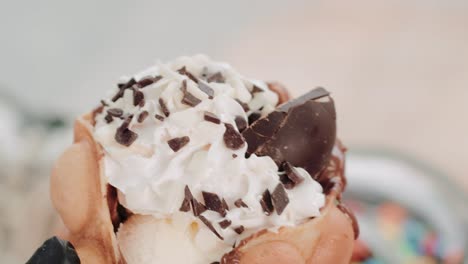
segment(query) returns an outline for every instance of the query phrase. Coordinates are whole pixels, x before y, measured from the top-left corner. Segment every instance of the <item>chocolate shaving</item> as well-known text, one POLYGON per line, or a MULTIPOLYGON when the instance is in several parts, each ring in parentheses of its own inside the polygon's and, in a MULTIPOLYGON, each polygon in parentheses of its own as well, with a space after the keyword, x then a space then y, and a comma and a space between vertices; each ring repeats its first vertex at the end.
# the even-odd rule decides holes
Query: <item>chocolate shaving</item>
POLYGON ((232 155, 233 158, 237 158, 238 155, 234 153, 232 155))
POLYGON ((179 137, 171 139, 167 142, 170 148, 175 152, 179 151, 182 148, 187 144, 189 143, 190 139, 188 136, 182 136, 184 137, 179 137))
POLYGON ((241 134, 237 131, 236 131, 234 127, 230 124, 225 123, 226 131, 224 132, 223 139, 226 146, 231 149, 236 150, 244 146, 245 143, 243 138, 241 134))
POLYGON ((196 83, 198 83, 198 79, 191 73, 188 71, 187 71, 185 66, 182 67, 182 68, 178 70, 178 72, 179 74, 187 76, 189 78, 196 83))
POLYGON ((161 98, 159 98, 158 102, 160 106, 161 110, 166 117, 168 117, 170 115, 170 111, 169 111, 167 106, 163 99, 161 98))
POLYGON ((129 146, 138 138, 138 134, 137 134, 129 129, 128 128, 129 125, 133 117, 131 114, 130 116, 126 118, 126 119, 119 128, 117 128, 115 136, 115 140, 120 144, 128 147, 129 146))
POLYGON ((240 197, 239 199, 237 199, 234 203, 235 206, 239 208, 241 207, 248 208, 248 205, 246 204, 245 203, 240 197))
POLYGON ((157 82, 162 79, 162 76, 158 76, 154 77, 150 76, 148 76, 143 78, 139 81, 138 81, 136 85, 140 88, 143 88, 157 82))
POLYGON ((247 112, 251 109, 250 108, 247 103, 245 103, 239 100, 240 99, 235 99, 241 106, 245 112, 247 112))
POLYGON ((270 215, 274 210, 271 195, 268 189, 266 189, 262 195, 262 197, 260 201, 261 206, 263 210, 266 215, 270 215))
POLYGON ((259 93, 260 92, 264 92, 264 90, 255 85, 254 84, 251 92, 251 94, 259 93))
POLYGON ((161 121, 164 121, 165 118, 162 116, 158 114, 157 115, 156 113, 155 118, 161 121))
POLYGON ((149 114, 148 111, 144 111, 140 113, 137 119, 138 122, 141 123, 147 118, 149 114))
POLYGON ((143 92, 136 90, 134 90, 133 97, 133 102, 134 106, 138 106, 143 107, 145 103, 144 95, 143 92))
POLYGON ((244 131, 247 127, 248 125, 246 120, 241 116, 236 116, 235 118, 235 122, 238 129, 238 131, 242 133, 242 131, 244 131))
POLYGON ((278 215, 281 215, 282 213, 289 203, 289 199, 287 194, 282 184, 281 183, 277 185, 275 189, 271 195, 271 199, 274 207, 275 208, 278 215))
POLYGON ((286 189, 291 189, 293 188, 304 181, 304 179, 300 174, 298 170, 288 162, 285 162, 282 167, 283 167, 285 173, 280 177, 281 181, 286 189))
POLYGON ((214 114, 210 112, 206 111, 204 113, 204 120, 210 122, 217 124, 220 124, 220 119, 214 114))
POLYGON ((242 234, 243 233, 245 229, 244 226, 241 225, 241 226, 234 228, 234 231, 238 234, 242 234))
POLYGON ((108 109, 107 112, 110 116, 117 117, 119 117, 123 115, 123 110, 118 108, 110 108, 112 109, 108 109))
POLYGON ((115 102, 119 99, 123 97, 125 90, 131 88, 134 84, 135 86, 136 82, 134 78, 131 78, 128 82, 124 83, 119 83, 118 86, 119 90, 115 96, 111 99, 113 101, 111 102, 115 102))
POLYGON ((222 236, 218 233, 214 227, 211 222, 202 215, 199 215, 198 217, 219 239, 224 240, 222 236))
POLYGON ((218 223, 221 228, 224 229, 225 229, 231 225, 233 223, 230 220, 226 219, 224 220, 223 220, 218 223))
POLYGON ((182 85, 181 89, 183 93, 183 97, 181 102, 189 106, 193 107, 197 105, 201 102, 201 100, 194 96, 194 95, 187 91, 187 84, 185 79, 182 83, 182 85))
POLYGON ((209 99, 213 99, 214 94, 214 90, 206 84, 204 82, 200 81, 198 84, 198 88, 206 94, 208 95, 209 99))
POLYGON ((111 115, 107 114, 104 118, 107 123, 111 123, 113 121, 113 117, 111 115))
POLYGON ((108 106, 108 105, 104 100, 100 100, 101 105, 104 106, 108 106))
POLYGON ((193 200, 193 196, 188 186, 186 185, 184 189, 184 199, 179 210, 183 212, 187 212, 190 211, 191 201, 193 200))
POLYGON ((223 205, 221 200, 218 195, 214 193, 208 192, 203 191, 202 194, 204 199, 205 205, 208 210, 211 210, 219 213, 220 215, 225 216, 226 214, 226 212, 223 205))
POLYGON ((223 83, 225 82, 225 78, 224 77, 221 73, 222 72, 216 72, 216 73, 210 76, 207 80, 208 83, 213 82, 219 83, 223 83))

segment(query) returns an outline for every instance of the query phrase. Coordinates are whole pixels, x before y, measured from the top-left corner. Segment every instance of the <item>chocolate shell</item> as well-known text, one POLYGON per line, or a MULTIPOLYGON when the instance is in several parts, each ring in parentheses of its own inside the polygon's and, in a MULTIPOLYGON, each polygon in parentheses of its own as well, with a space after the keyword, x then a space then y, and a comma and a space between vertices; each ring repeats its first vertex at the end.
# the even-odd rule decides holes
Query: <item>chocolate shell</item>
POLYGON ((259 119, 246 129, 242 134, 248 144, 248 154, 256 154, 260 156, 269 156, 274 160, 277 165, 281 167, 283 163, 288 162, 296 167, 301 167, 305 169, 314 177, 327 165, 329 160, 336 136, 336 114, 333 101, 328 92, 322 88, 316 88, 300 97, 280 105, 277 109, 265 117, 259 119))

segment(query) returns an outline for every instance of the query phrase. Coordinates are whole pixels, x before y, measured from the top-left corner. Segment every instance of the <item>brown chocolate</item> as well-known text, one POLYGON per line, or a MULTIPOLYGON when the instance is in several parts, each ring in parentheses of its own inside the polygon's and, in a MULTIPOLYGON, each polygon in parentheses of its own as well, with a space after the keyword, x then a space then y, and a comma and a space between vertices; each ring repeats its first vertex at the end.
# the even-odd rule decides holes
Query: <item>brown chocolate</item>
POLYGON ((253 87, 251 91, 251 94, 259 93, 260 92, 264 92, 264 90, 255 85, 253 85, 253 87))
POLYGON ((168 144, 171 149, 175 152, 179 151, 182 148, 187 144, 189 143, 190 139, 188 136, 182 136, 184 137, 180 137, 174 138, 168 141, 168 144))
POLYGON ((224 229, 225 229, 230 226, 232 222, 230 220, 226 219, 224 220, 223 220, 218 223, 221 228, 224 229))
POLYGON ((218 195, 214 193, 208 192, 203 191, 202 194, 204 199, 205 205, 208 210, 211 210, 219 213, 220 215, 225 216, 226 214, 226 212, 222 202, 218 195))
POLYGON ((138 138, 138 134, 137 134, 129 129, 128 127, 133 117, 132 115, 128 116, 119 128, 117 128, 115 136, 115 140, 120 144, 128 147, 129 146, 138 138))
POLYGON ((119 83, 118 85, 119 91, 114 96, 111 100, 113 101, 111 102, 115 102, 119 99, 123 97, 125 90, 131 88, 134 84, 135 86, 136 82, 134 78, 131 78, 128 82, 124 83, 119 83))
POLYGON ((223 83, 225 82, 225 78, 224 77, 221 73, 222 72, 217 72, 215 73, 209 77, 208 76, 207 82, 210 83, 210 82, 223 83))
POLYGON ((231 149, 236 150, 244 146, 245 143, 243 138, 241 134, 237 131, 236 131, 234 127, 230 124, 225 123, 226 131, 224 132, 223 139, 226 146, 231 149))
POLYGON ((261 113, 257 112, 253 112, 255 113, 251 113, 248 117, 248 124, 250 125, 256 121, 261 117, 261 113))
POLYGON ((123 115, 123 110, 119 108, 111 108, 107 110, 107 113, 111 116, 115 117, 119 117, 123 115))
POLYGON ((247 103, 245 103, 239 100, 240 99, 235 99, 235 101, 237 101, 241 106, 245 112, 247 112, 251 109, 250 108, 247 103))
POLYGON ((284 174, 280 176, 281 181, 286 189, 291 189, 293 188, 304 181, 304 179, 300 174, 296 168, 292 166, 289 162, 285 162, 283 165, 284 174))
POLYGON ((217 124, 220 124, 220 119, 214 114, 210 112, 206 111, 204 113, 204 120, 210 122, 217 124))
POLYGON ((224 238, 218 233, 214 227, 211 222, 202 215, 199 215, 198 217, 219 239, 224 240, 224 238))
POLYGON ((182 68, 178 70, 178 72, 179 74, 187 76, 187 77, 196 83, 198 83, 198 80, 193 74, 188 71, 187 70, 185 66, 182 67, 182 68))
POLYGON ((158 114, 157 115, 156 113, 155 118, 161 121, 164 121, 165 118, 162 116, 158 114))
POLYGON ((109 114, 107 114, 104 118, 106 122, 107 123, 111 123, 113 121, 113 117, 109 114))
POLYGON ((247 127, 248 125, 246 120, 241 116, 236 116, 235 118, 235 122, 237 127, 239 131, 240 132, 244 131, 247 127))
POLYGON ((161 110, 166 117, 168 117, 170 115, 170 111, 169 111, 167 106, 165 102, 162 98, 159 98, 158 102, 160 106, 161 110))
POLYGON ((182 85, 181 89, 183 93, 183 97, 181 102, 189 106, 193 107, 197 105, 202 101, 196 97, 187 90, 187 84, 185 79, 182 83, 182 85))
POLYGON ((142 111, 139 115, 137 119, 138 122, 141 123, 147 118, 149 114, 148 111, 142 111))
POLYGON ((134 106, 138 106, 143 107, 145 103, 144 95, 141 91, 135 90, 134 89, 133 98, 133 102, 134 106))
POLYGON ((148 76, 143 78, 139 81, 138 81, 136 85, 140 88, 143 88, 157 82, 162 79, 162 76, 158 76, 154 77, 150 76, 148 76))
POLYGON ((200 81, 198 84, 198 88, 206 94, 208 95, 209 99, 213 99, 214 94, 214 90, 206 84, 204 82, 200 81))
POLYGON ((235 206, 239 208, 241 207, 248 208, 248 205, 246 204, 245 203, 240 197, 239 199, 237 199, 234 203, 235 206))
POLYGON ((322 88, 317 88, 298 98, 280 106, 274 111, 265 117, 260 119, 255 122, 242 133, 248 144, 248 154, 254 153, 260 156, 270 156, 279 167, 286 161, 290 162, 293 166, 304 168, 313 176, 320 172, 327 164, 335 141, 336 131, 336 117, 333 100, 328 96, 328 92, 322 88), (315 101, 324 97, 328 100, 315 101))
POLYGON ((243 233, 245 229, 244 226, 241 225, 241 226, 234 228, 234 231, 238 234, 242 234, 243 233))
POLYGON ((281 215, 282 213, 289 203, 289 199, 287 194, 282 184, 281 183, 276 186, 275 190, 271 193, 271 197, 272 203, 278 215, 281 215))
POLYGON ((261 206, 263 210, 266 215, 270 215, 274 210, 274 208, 272 202, 272 198, 270 193, 268 189, 266 190, 265 190, 260 201, 261 206))

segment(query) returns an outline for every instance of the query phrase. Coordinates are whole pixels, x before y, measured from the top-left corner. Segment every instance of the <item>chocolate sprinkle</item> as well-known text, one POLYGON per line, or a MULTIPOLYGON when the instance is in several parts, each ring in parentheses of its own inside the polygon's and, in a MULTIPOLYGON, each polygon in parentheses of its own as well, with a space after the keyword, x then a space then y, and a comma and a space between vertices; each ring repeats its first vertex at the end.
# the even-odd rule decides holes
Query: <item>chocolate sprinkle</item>
POLYGON ((235 118, 235 122, 237 127, 239 131, 240 132, 244 131, 247 127, 248 125, 246 120, 241 116, 236 116, 235 118))
POLYGON ((104 106, 108 106, 108 105, 104 100, 100 100, 101 105, 104 106))
POLYGON ((250 109, 250 107, 248 106, 249 105, 243 102, 238 99, 235 99, 242 107, 245 112, 248 112, 250 109))
POLYGON ((148 111, 144 111, 140 113, 137 120, 140 124, 141 123, 147 118, 149 114, 148 111))
POLYGON ((234 153, 232 155, 233 158, 237 158, 238 155, 234 153))
POLYGON ((248 205, 246 204, 245 203, 240 197, 239 199, 237 199, 234 203, 235 206, 239 208, 241 207, 248 208, 248 205))
POLYGON ((241 225, 241 226, 234 228, 234 231, 238 234, 242 234, 243 233, 245 229, 244 226, 241 225))
POLYGON ((182 68, 178 70, 178 72, 179 74, 187 76, 189 78, 196 83, 198 83, 198 81, 196 77, 191 73, 188 71, 187 71, 185 66, 182 67, 182 68))
POLYGON ((152 76, 148 76, 141 79, 141 80, 137 82, 137 86, 140 88, 143 88, 157 82, 162 79, 162 76, 150 77, 152 76))
POLYGON ((200 81, 198 84, 198 88, 206 94, 208 95, 209 99, 213 99, 214 94, 214 90, 206 84, 205 83, 200 81))
POLYGON ((182 85, 181 89, 183 93, 183 97, 181 102, 189 106, 193 107, 197 105, 201 102, 201 100, 194 96, 194 95, 187 91, 187 84, 185 79, 182 83, 182 85))
POLYGON ((237 131, 236 131, 234 127, 230 124, 225 123, 226 131, 224 132, 223 139, 225 143, 226 146, 231 149, 236 150, 244 146, 245 143, 243 138, 241 134, 237 131))
POLYGON ((182 148, 187 144, 189 143, 190 139, 188 136, 182 136, 184 137, 179 137, 171 139, 168 142, 169 147, 175 152, 179 151, 182 148))
POLYGON ((115 117, 119 117, 123 115, 123 110, 118 108, 111 108, 107 110, 107 113, 111 116, 115 117))
POLYGON ((145 103, 144 95, 141 91, 135 90, 134 89, 133 100, 134 98, 133 102, 134 106, 138 106, 143 107, 145 103))
POLYGON ((224 77, 221 73, 222 72, 216 72, 216 73, 210 76, 207 80, 208 83, 213 82, 219 83, 223 83, 225 82, 225 78, 224 77))
POLYGON ((226 214, 226 212, 222 203, 221 200, 218 195, 214 193, 208 192, 203 191, 202 194, 204 199, 205 205, 208 210, 211 210, 219 213, 220 215, 225 216, 226 214))
POLYGON ((271 199, 274 207, 275 208, 278 215, 281 215, 284 210, 287 206, 289 202, 289 199, 285 190, 282 184, 281 183, 277 185, 275 189, 271 195, 271 199))
POLYGON ((162 116, 158 114, 157 115, 156 113, 155 118, 161 121, 164 121, 165 118, 162 116))
POLYGON ((119 90, 115 96, 111 99, 113 101, 111 102, 115 102, 119 99, 123 97, 125 90, 130 88, 131 87, 136 84, 136 82, 134 78, 131 78, 128 82, 124 83, 119 83, 118 86, 119 90))
POLYGON ((224 220, 223 220, 218 223, 221 228, 224 229, 225 229, 231 225, 233 223, 230 220, 226 219, 224 220))
POLYGON ((115 140, 120 144, 128 147, 129 146, 138 138, 138 134, 137 134, 129 129, 128 128, 129 125, 133 117, 132 115, 126 118, 126 119, 119 128, 117 128, 115 136, 115 140))
POLYGON ((219 239, 224 240, 223 238, 216 230, 213 226, 211 222, 202 215, 199 215, 198 217, 219 239))
POLYGON ((266 215, 270 215, 274 210, 273 204, 272 202, 271 195, 268 189, 266 190, 265 190, 260 201, 261 206, 263 210, 266 215))
POLYGON ((283 168, 285 173, 281 177, 281 181, 286 189, 291 189, 293 188, 304 181, 304 179, 300 174, 297 169, 288 162, 283 163, 283 168))
POLYGON ((254 84, 251 92, 251 94, 259 93, 260 92, 264 92, 264 90, 255 85, 254 84))
POLYGON ((214 114, 210 112, 206 111, 204 113, 204 120, 210 122, 217 124, 220 124, 220 119, 214 114))
POLYGON ((113 117, 111 115, 107 114, 104 118, 107 123, 111 123, 113 121, 113 117))
POLYGON ((170 115, 170 111, 169 111, 167 106, 163 99, 161 98, 160 97, 158 101, 161 109, 161 110, 166 117, 168 117, 170 115))

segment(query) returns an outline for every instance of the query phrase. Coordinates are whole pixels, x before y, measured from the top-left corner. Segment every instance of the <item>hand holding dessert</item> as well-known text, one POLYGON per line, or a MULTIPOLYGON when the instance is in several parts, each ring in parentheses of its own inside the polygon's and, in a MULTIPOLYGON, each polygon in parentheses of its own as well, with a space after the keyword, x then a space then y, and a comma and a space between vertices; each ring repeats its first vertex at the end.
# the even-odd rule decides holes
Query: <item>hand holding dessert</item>
POLYGON ((349 263, 354 240, 358 232, 354 217, 340 201, 345 184, 344 171, 344 148, 336 138, 336 119, 333 101, 326 90, 318 88, 294 100, 289 100, 286 90, 279 85, 246 79, 226 64, 214 62, 203 56, 181 58, 166 64, 160 64, 121 82, 96 110, 76 120, 74 143, 57 162, 51 178, 51 190, 52 200, 66 227, 65 239, 70 240, 83 263, 349 263))

